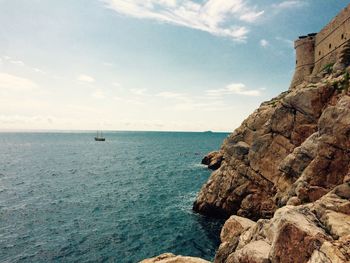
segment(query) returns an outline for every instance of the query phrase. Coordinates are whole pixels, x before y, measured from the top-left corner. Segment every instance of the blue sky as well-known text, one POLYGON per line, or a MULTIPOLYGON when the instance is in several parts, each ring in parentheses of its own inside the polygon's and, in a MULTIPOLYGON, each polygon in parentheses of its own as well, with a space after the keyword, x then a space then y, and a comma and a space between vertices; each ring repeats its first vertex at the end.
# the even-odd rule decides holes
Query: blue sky
POLYGON ((293 41, 300 35, 318 31, 325 25, 343 8, 348 5, 348 1, 338 0, 306 0, 302 1, 248 0, 81 0, 0 0, 0 98, 0 130, 64 129, 69 130, 123 130, 232 131, 262 102, 288 89, 295 63, 293 41))

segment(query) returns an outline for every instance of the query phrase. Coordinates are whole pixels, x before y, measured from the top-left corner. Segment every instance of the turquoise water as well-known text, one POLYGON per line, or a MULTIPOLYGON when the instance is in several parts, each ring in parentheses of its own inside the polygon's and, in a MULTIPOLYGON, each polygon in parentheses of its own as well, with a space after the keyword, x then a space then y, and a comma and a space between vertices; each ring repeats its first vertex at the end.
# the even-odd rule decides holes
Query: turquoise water
POLYGON ((196 195, 203 183, 208 179, 210 172, 199 164, 202 157, 207 152, 218 148, 227 134, 209 133, 114 132, 105 134, 107 142, 94 142, 94 133, 0 133, 0 262, 133 262, 165 252, 202 257, 211 260, 219 243, 218 239, 221 222, 203 217, 192 212, 191 208, 196 195))

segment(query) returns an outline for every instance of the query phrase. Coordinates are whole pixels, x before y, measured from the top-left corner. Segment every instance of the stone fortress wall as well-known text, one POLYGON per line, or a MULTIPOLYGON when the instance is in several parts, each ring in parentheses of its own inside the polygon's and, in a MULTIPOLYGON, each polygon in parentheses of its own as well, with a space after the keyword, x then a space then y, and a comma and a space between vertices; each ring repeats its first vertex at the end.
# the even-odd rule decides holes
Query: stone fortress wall
POLYGON ((323 70, 325 66, 340 61, 342 61, 350 49, 350 4, 345 8, 327 25, 317 34, 313 33, 306 36, 302 36, 297 40, 295 41, 296 59, 296 67, 294 76, 292 82, 291 87, 296 86, 305 80, 308 76, 315 76, 323 70))
POLYGON ((295 41, 296 59, 296 67, 294 76, 293 81, 293 83, 300 83, 308 76, 313 72, 314 67, 314 63, 315 57, 314 58, 315 50, 315 34, 311 34, 307 36, 303 36, 299 37, 299 39, 295 41))

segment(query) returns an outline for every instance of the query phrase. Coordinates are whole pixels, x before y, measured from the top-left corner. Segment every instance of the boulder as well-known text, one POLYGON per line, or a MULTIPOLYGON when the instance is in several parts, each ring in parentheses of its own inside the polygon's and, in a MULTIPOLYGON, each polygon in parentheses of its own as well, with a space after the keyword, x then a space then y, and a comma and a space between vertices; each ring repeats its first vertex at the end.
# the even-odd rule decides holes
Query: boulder
POLYGON ((255 222, 246 218, 241 217, 237 216, 231 216, 225 223, 221 231, 220 238, 221 238, 221 242, 227 242, 231 240, 232 238, 239 237, 241 234, 243 232, 250 228, 256 224, 255 222))
POLYGON ((228 257, 227 261, 225 262, 230 263, 270 263, 269 256, 269 252, 271 247, 267 242, 260 240, 258 240, 250 243, 241 249, 236 251, 228 257))
POLYGON ((350 262, 350 215, 343 213, 343 209, 349 205, 350 201, 350 197, 348 192, 350 188, 350 184, 344 184, 337 187, 327 194, 316 201, 312 203, 296 206, 285 206, 277 210, 271 219, 262 219, 255 223, 250 222, 234 216, 229 219, 223 228, 221 236, 223 242, 220 246, 215 259, 214 263, 233 262, 245 262, 250 263, 254 262, 291 263, 345 262, 350 262), (247 223, 245 228, 243 223, 247 223))
POLYGON ((211 262, 198 258, 191 257, 177 256, 175 255, 170 253, 166 253, 164 254, 163 254, 153 258, 147 259, 140 261, 140 263, 209 263, 211 262))
POLYGON ((223 158, 223 154, 219 151, 214 151, 209 153, 202 159, 201 163, 208 166, 208 168, 212 170, 216 170, 220 168, 223 158))

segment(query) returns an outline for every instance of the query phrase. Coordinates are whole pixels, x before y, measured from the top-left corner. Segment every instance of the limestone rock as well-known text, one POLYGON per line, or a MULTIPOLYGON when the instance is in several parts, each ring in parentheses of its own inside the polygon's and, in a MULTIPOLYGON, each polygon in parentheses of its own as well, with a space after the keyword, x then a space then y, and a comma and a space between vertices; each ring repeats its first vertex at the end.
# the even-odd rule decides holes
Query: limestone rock
POLYGON ((325 211, 322 216, 323 217, 319 220, 325 225, 326 228, 332 236, 336 239, 343 236, 350 235, 350 215, 347 215, 342 213, 331 211, 325 211))
POLYGON ((220 246, 215 259, 215 263, 231 262, 250 262, 292 263, 345 262, 349 262, 350 258, 350 216, 342 212, 342 207, 347 206, 350 202, 350 184, 344 184, 337 187, 327 194, 318 200, 312 203, 296 206, 285 206, 277 210, 272 219, 262 219, 248 227, 244 230, 238 223, 237 231, 231 230, 240 218, 231 217, 223 229, 223 239, 224 243, 220 246))
POLYGON ((164 254, 163 254, 153 258, 147 259, 140 261, 140 263, 209 263, 211 262, 198 258, 191 257, 177 256, 175 255, 170 253, 166 253, 164 254))
POLYGON ((272 247, 270 253, 271 262, 300 263, 306 262, 311 256, 314 250, 319 248, 326 238, 326 234, 322 228, 317 227, 316 223, 316 218, 314 218, 315 221, 309 221, 312 216, 308 214, 304 215, 301 211, 292 211, 296 214, 285 216, 286 211, 279 211, 281 214, 281 218, 276 217, 276 221, 270 222, 273 224, 277 224, 275 232, 273 236, 272 247))
POLYGON ((223 154, 219 151, 214 151, 209 153, 203 158, 201 163, 208 166, 208 168, 212 170, 216 170, 219 168, 220 168, 223 158, 223 154))
POLYGON ((232 238, 240 236, 241 233, 255 225, 255 222, 246 218, 241 217, 237 216, 231 216, 225 223, 221 231, 220 237, 222 242, 226 242, 231 240, 232 238))
POLYGON ((226 262, 229 263, 268 263, 270 262, 269 257, 269 252, 271 247, 267 242, 260 240, 259 241, 255 241, 248 244, 248 245, 232 254, 229 256, 226 262))
POLYGON ((344 81, 344 73, 326 74, 323 79, 317 78, 315 83, 304 82, 268 102, 262 103, 260 107, 243 122, 241 126, 225 139, 220 151, 223 157, 220 168, 213 172, 206 184, 201 188, 193 207, 195 211, 203 214, 229 218, 220 234, 222 242, 215 257, 215 263, 234 262, 298 262, 302 263, 335 262, 350 262, 350 97, 348 93, 339 89, 344 81), (245 217, 257 222, 245 226, 241 217, 245 217))
POLYGON ((316 201, 329 192, 336 186, 350 180, 350 155, 348 151, 350 147, 350 96, 338 92, 331 83, 342 81, 343 76, 329 75, 318 83, 312 84, 305 83, 278 97, 268 102, 264 103, 237 128, 224 142, 219 152, 224 156, 219 169, 212 174, 208 181, 202 188, 194 204, 194 210, 203 214, 219 217, 228 217, 234 214, 256 220, 263 218, 271 218, 276 209, 288 203, 296 205, 316 201))

